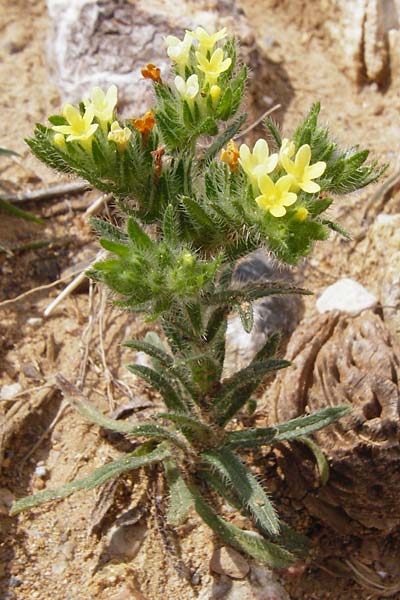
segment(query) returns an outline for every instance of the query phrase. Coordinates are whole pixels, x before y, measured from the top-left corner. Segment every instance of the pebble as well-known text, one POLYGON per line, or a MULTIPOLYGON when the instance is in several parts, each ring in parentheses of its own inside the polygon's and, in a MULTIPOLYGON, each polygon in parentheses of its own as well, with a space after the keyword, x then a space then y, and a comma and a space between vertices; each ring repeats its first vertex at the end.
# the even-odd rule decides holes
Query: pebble
POLYGON ((48 473, 46 468, 43 466, 37 466, 34 472, 34 473, 37 477, 44 478, 46 477, 48 473))
POLYGON ((22 391, 22 386, 18 383, 13 383, 15 384, 4 385, 0 390, 0 400, 10 400, 12 399, 18 394, 22 391))
POLYGON ((9 489, 5 488, 0 488, 0 514, 4 514, 7 515, 12 504, 14 500, 15 499, 13 494, 9 489))
POLYGON ((31 317, 27 319, 27 324, 33 327, 37 327, 41 325, 43 323, 43 319, 39 317, 31 317))
POLYGON ((210 561, 210 569, 214 572, 222 575, 226 575, 233 579, 244 579, 249 572, 250 567, 247 561, 234 549, 226 546, 219 548, 214 551, 210 561))
POLYGON ((349 278, 343 278, 326 288, 316 301, 316 307, 319 313, 323 313, 336 310, 351 314, 357 314, 363 310, 372 308, 376 306, 378 301, 377 298, 359 283, 349 278))

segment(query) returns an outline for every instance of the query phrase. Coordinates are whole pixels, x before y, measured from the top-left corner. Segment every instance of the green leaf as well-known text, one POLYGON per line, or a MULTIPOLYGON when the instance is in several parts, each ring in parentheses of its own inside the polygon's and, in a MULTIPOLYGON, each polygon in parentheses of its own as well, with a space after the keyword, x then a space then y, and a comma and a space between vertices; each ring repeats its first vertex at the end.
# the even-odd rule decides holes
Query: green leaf
POLYGON ((133 217, 129 217, 127 223, 127 232, 129 237, 136 246, 141 249, 149 249, 153 248, 154 244, 150 237, 146 234, 142 228, 133 217))
POLYGON ((193 496, 196 510, 200 516, 210 528, 214 531, 229 545, 231 545, 248 554, 257 560, 268 564, 276 568, 283 568, 288 566, 294 562, 295 558, 292 554, 283 548, 276 544, 269 542, 255 532, 242 530, 219 517, 204 500, 197 489, 192 483, 189 488, 193 496))
POLYGON ((337 223, 329 220, 324 220, 321 222, 332 230, 338 233, 348 240, 352 240, 351 234, 350 234, 341 226, 337 223))
POLYGON ((0 198, 0 210, 18 218, 28 221, 34 222, 38 224, 44 225, 44 221, 40 218, 16 207, 12 204, 4 199, 0 198))
POLYGON ((145 380, 157 390, 161 394, 168 409, 175 412, 188 412, 188 408, 169 382, 166 376, 150 368, 143 365, 138 365, 132 364, 127 367, 131 372, 145 380))
POLYGON ((340 405, 335 407, 330 407, 319 410, 310 415, 302 416, 274 426, 266 428, 250 429, 232 432, 227 433, 226 445, 231 448, 256 448, 265 445, 270 445, 287 440, 293 440, 299 437, 306 436, 326 427, 344 416, 350 412, 349 406, 344 405, 340 405))
POLYGON ((15 152, 15 151, 0 147, 0 155, 13 156, 20 156, 19 153, 15 152))
POLYGON ((164 212, 162 228, 165 241, 172 246, 177 246, 179 242, 180 237, 179 217, 176 208, 172 204, 168 204, 164 212))
POLYGON ((222 290, 208 296, 207 297, 207 303, 212 304, 233 304, 239 301, 249 301, 273 295, 294 294, 311 295, 310 292, 302 288, 295 287, 285 283, 266 282, 257 286, 253 285, 252 287, 238 289, 222 290))
POLYGON ((170 500, 168 509, 166 515, 167 519, 167 523, 173 526, 180 526, 187 520, 189 513, 194 503, 193 497, 182 476, 175 462, 170 458, 165 458, 163 463, 168 484, 170 489, 170 500))
POLYGON ((241 115, 219 135, 216 138, 205 153, 203 158, 201 162, 201 166, 215 157, 218 153, 238 132, 247 118, 247 113, 244 113, 241 115))
POLYGON ((92 218, 88 221, 96 233, 100 236, 112 241, 119 242, 127 242, 127 237, 126 233, 119 228, 115 226, 110 222, 103 219, 96 218, 92 218))
POLYGON ((227 448, 203 452, 201 456, 207 462, 221 475, 224 480, 230 482, 243 507, 250 511, 252 515, 260 526, 270 534, 276 536, 279 532, 279 521, 275 509, 272 504, 266 493, 256 479, 243 464, 238 457, 227 448))
POLYGON ((131 248, 125 244, 119 242, 115 242, 108 239, 100 239, 101 246, 108 251, 121 257, 129 257, 131 253, 131 248))
POLYGON ((309 212, 314 216, 317 216, 324 212, 330 207, 334 200, 334 199, 329 197, 327 198, 321 198, 316 200, 311 203, 308 207, 309 212))
POLYGON ((188 197, 182 197, 181 202, 184 207, 186 212, 190 218, 194 227, 199 228, 199 229, 204 228, 212 231, 216 227, 213 221, 204 209, 199 203, 192 199, 188 197))
POLYGON ((167 445, 161 444, 154 450, 146 454, 141 456, 137 450, 124 456, 124 457, 111 462, 100 467, 84 478, 75 480, 72 482, 53 490, 45 490, 34 495, 23 498, 15 502, 11 509, 10 514, 15 515, 23 511, 40 505, 51 500, 60 499, 64 498, 78 491, 92 489, 101 485, 125 472, 140 468, 161 461, 170 456, 170 451, 167 445))
POLYGON ((265 121, 265 125, 270 132, 273 138, 274 139, 278 149, 280 148, 282 144, 282 140, 280 132, 276 124, 272 118, 268 117, 265 121))
POLYGON ((231 88, 227 87, 223 93, 223 94, 217 108, 217 117, 223 120, 228 120, 231 115, 232 101, 233 97, 231 88))
POLYGON ((311 451, 315 457, 321 480, 323 484, 326 484, 329 478, 329 465, 325 456, 323 452, 318 445, 314 441, 307 437, 303 436, 296 438, 296 440, 306 445, 311 451))
POLYGON ((186 414, 178 413, 158 413, 157 417, 171 421, 178 425, 179 427, 184 433, 188 430, 194 433, 195 436, 201 441, 205 442, 210 440, 213 435, 213 431, 211 427, 192 417, 190 417, 186 414))

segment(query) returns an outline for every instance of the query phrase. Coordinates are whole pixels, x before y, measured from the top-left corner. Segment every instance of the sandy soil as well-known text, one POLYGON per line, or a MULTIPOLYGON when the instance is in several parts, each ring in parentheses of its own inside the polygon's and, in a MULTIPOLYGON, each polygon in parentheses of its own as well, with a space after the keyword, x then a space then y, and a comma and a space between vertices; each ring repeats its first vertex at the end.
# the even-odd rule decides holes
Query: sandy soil
MULTIPOLYGON (((2 599, 31 600, 148 599, 197 598, 200 590, 213 582, 207 566, 214 542, 208 529, 193 518, 175 537, 162 520, 162 506, 153 500, 163 491, 157 475, 149 481, 144 474, 124 481, 118 490, 75 494, 72 498, 12 519, 5 515, 10 499, 81 476, 119 453, 119 442, 101 437, 96 427, 89 426, 64 404, 51 382, 52 375, 59 371, 72 381, 84 381, 84 389, 103 411, 114 410, 130 401, 136 404, 134 410, 144 416, 153 395, 121 367, 130 357, 120 346, 120 341, 145 331, 146 327, 107 307, 105 294, 91 286, 68 298, 46 321, 42 312, 60 287, 42 289, 15 302, 0 306, 0 352, 2 367, 2 385, 18 382, 30 393, 0 404, 0 419, 7 418, 7 428, 0 432, 6 447, 0 485, 0 593, 2 599), (137 515, 115 534, 112 522, 127 507, 137 515), (37 467, 44 467, 44 475, 38 476, 37 467)), ((267 11, 258 3, 243 0, 242 4, 258 39, 277 69, 284 70, 292 88, 290 96, 274 97, 274 89, 266 92, 284 107, 283 126, 290 130, 315 99, 322 100, 323 116, 340 141, 369 145, 374 157, 391 163, 390 174, 396 170, 400 147, 400 98, 395 84, 382 93, 374 83, 357 89, 339 68, 336 52, 317 26, 322 15, 308 14, 302 1, 277 3, 274 10, 267 11)), ((60 104, 56 88, 49 79, 45 48, 46 35, 50 26, 43 0, 15 1, 0 0, 0 90, 3 122, 7 124, 0 132, 0 145, 20 152, 21 158, 1 160, 0 181, 10 192, 60 183, 60 178, 31 157, 23 141, 34 125, 60 104)), ((0 302, 56 280, 67 267, 75 266, 96 251, 95 240, 82 216, 82 209, 97 197, 94 192, 28 207, 47 220, 43 228, 0 215, 0 240, 12 247, 45 240, 52 242, 37 250, 16 250, 12 256, 0 254, 0 302)), ((349 577, 333 577, 321 563, 321 557, 345 560, 352 551, 352 540, 341 540, 315 522, 300 507, 294 523, 312 534, 316 547, 306 571, 281 573, 293 599, 344 600, 367 599, 369 594, 349 577)), ((339 277, 357 275, 360 282, 368 285, 374 278, 373 270, 364 268, 364 257, 357 245, 344 243, 335 235, 330 242, 317 247, 314 257, 306 269, 307 287, 317 292, 339 277)), ((361 218, 371 190, 349 197, 336 211, 345 227, 364 238, 361 218)), ((271 471, 271 489, 290 520, 290 505, 280 479, 271 471)), ((384 210, 397 212, 398 198, 394 197, 384 210)), ((314 300, 309 301, 307 311, 314 311, 314 300)))

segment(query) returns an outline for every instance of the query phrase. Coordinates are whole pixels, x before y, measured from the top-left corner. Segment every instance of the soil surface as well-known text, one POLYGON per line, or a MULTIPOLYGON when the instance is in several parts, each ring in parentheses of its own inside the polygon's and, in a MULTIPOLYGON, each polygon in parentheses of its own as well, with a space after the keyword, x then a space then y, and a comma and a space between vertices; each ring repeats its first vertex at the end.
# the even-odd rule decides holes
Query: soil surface
MULTIPOLYGON (((0 241, 10 249, 0 254, 0 330, 1 386, 19 384, 19 395, 0 401, 0 421, 7 423, 0 431, 4 449, 0 486, 0 598, 14 600, 102 600, 195 598, 213 582, 208 566, 215 542, 208 528, 194 517, 174 535, 163 522, 162 477, 139 474, 120 483, 118 489, 85 492, 11 519, 6 514, 11 500, 48 487, 54 487, 83 475, 119 454, 122 442, 99 435, 99 428, 89 425, 64 403, 52 380, 59 371, 71 382, 80 384, 92 402, 107 413, 125 406, 140 421, 159 400, 123 367, 133 356, 119 344, 124 340, 144 333, 150 328, 109 306, 105 292, 87 283, 63 301, 46 320, 42 313, 66 283, 53 284, 66 275, 66 269, 79 270, 95 255, 98 247, 83 212, 99 195, 95 190, 26 205, 30 211, 45 218, 44 227, 0 214, 0 241), (114 522, 128 508, 130 518, 114 522)), ((366 145, 377 160, 391 163, 388 177, 396 172, 400 146, 400 96, 394 83, 382 91, 374 83, 357 88, 341 70, 336 51, 320 26, 324 16, 306 8, 312 3, 299 1, 262 3, 243 0, 242 4, 259 44, 265 51, 273 69, 284 70, 291 87, 287 94, 268 89, 268 96, 282 104, 281 118, 285 131, 290 131, 316 98, 322 101, 322 119, 328 122, 339 142, 366 145)), ((0 134, 0 145, 21 153, 15 158, 0 157, 0 185, 11 194, 66 182, 31 156, 23 139, 31 133, 33 126, 59 107, 57 88, 50 79, 46 56, 46 40, 50 24, 43 0, 0 0, 0 82, 3 125, 0 134)), ((314 546, 308 564, 278 574, 294 600, 366 600, 371 594, 346 566, 354 551, 353 541, 341 538, 308 515, 301 505, 294 507, 285 492, 284 480, 276 474, 273 455, 256 457, 256 465, 287 520, 310 536, 314 546)), ((370 223, 379 212, 398 213, 399 195, 382 196, 378 186, 348 197, 331 212, 354 236, 354 242, 344 242, 338 235, 317 246, 311 259, 302 268, 301 277, 315 294, 340 277, 352 277, 372 288, 378 265, 366 259, 363 243, 370 223), (367 204, 376 192, 374 204, 367 204)), ((309 298, 306 305, 307 315, 315 312, 315 298, 309 298)), ((115 219, 112 205, 103 211, 115 219)))

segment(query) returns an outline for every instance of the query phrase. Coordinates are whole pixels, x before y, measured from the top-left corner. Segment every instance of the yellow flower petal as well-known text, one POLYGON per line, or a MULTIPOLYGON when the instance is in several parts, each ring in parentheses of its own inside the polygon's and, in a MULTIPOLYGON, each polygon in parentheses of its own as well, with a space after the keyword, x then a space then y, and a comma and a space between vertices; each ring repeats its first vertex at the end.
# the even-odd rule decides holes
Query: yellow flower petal
POLYGON ((308 193, 316 193, 320 191, 320 186, 316 183, 312 181, 307 181, 303 182, 299 182, 299 187, 304 191, 308 193))
POLYGON ((297 173, 303 172, 305 168, 309 165, 311 158, 311 147, 307 144, 303 144, 298 151, 295 158, 295 167, 297 173))
POLYGON ((281 217, 285 215, 286 214, 286 210, 283 206, 277 205, 276 206, 272 206, 269 210, 270 213, 275 217, 281 217))
POLYGON ((306 168, 306 175, 308 179, 315 179, 321 176, 324 172, 326 168, 326 163, 322 161, 313 164, 306 168))
POLYGON ((292 192, 286 192, 282 199, 282 204, 285 206, 290 206, 294 204, 296 202, 297 198, 297 194, 296 194, 292 192))
POLYGON ((258 185, 263 195, 268 196, 274 196, 275 194, 275 188, 274 184, 269 176, 265 174, 265 175, 260 176, 258 179, 258 185))

